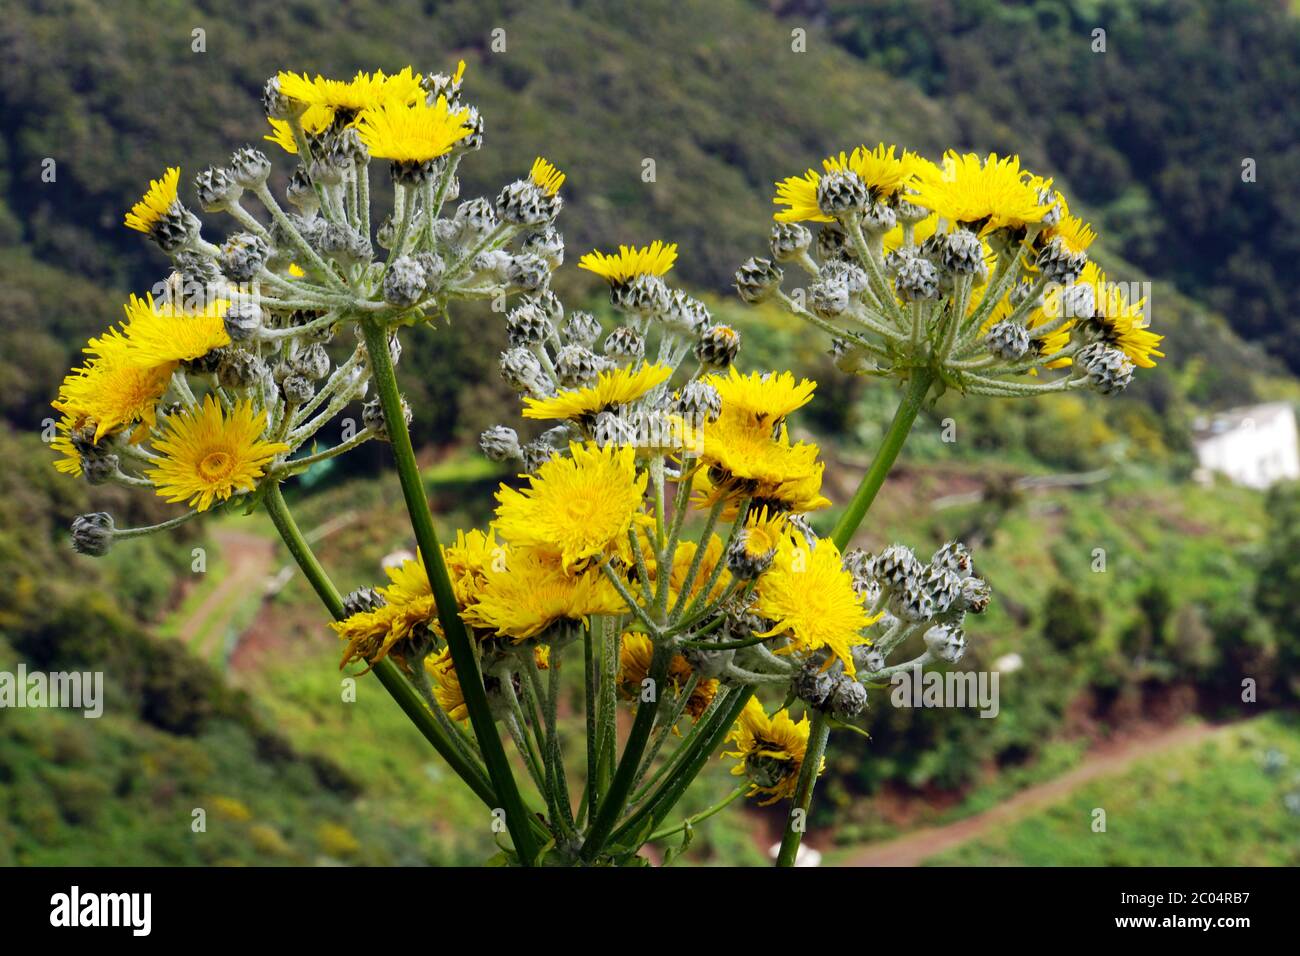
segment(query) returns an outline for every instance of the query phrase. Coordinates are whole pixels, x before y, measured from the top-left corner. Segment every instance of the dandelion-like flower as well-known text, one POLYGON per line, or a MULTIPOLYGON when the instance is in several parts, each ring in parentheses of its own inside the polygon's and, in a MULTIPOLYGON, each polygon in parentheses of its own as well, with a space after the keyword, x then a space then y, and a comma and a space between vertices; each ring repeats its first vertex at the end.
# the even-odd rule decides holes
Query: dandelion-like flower
POLYGON ((125 217, 125 225, 129 228, 142 233, 151 234, 155 228, 172 209, 173 205, 177 202, 179 177, 181 171, 179 167, 169 167, 161 178, 151 181, 149 188, 141 199, 135 203, 125 217))
POLYGON ((263 438, 267 423, 266 412, 255 412, 250 401, 239 402, 226 413, 214 397, 210 395, 204 398, 202 405, 170 418, 165 436, 153 444, 163 460, 147 474, 157 485, 157 493, 171 502, 186 501, 199 511, 207 511, 215 502, 228 500, 234 494, 254 490, 266 467, 276 456, 288 451, 289 445, 263 438))
MULTIPOLYGON (((732 769, 732 775, 748 777, 750 784, 749 796, 767 796, 758 803, 763 807, 793 796, 807 751, 810 733, 810 721, 806 715, 796 723, 784 708, 769 717, 757 698, 750 698, 726 740, 736 748, 724 754, 739 761, 732 769)), ((818 775, 824 770, 824 760, 818 768, 818 775)))
POLYGON ((646 473, 637 473, 634 448, 572 443, 569 457, 555 457, 543 464, 522 491, 503 486, 498 492, 497 529, 513 545, 537 548, 557 556, 565 572, 603 555, 624 537, 638 516, 647 481, 646 473))
POLYGON ((644 363, 637 367, 624 366, 598 373, 595 384, 587 387, 561 390, 556 395, 542 399, 525 398, 523 417, 531 419, 578 419, 637 400, 668 379, 674 370, 670 367, 658 364, 644 363))
POLYGON ((620 245, 617 254, 609 255, 597 250, 580 257, 579 267, 602 277, 612 284, 624 284, 639 275, 662 276, 672 269, 677 257, 677 245, 656 240, 646 247, 635 247, 620 245))
POLYGON ((831 541, 822 538, 810 549, 804 540, 788 536, 779 545, 771 568, 759 578, 755 610, 775 623, 765 634, 788 636, 791 644, 776 653, 789 653, 794 650, 809 652, 825 649, 829 654, 827 666, 837 658, 851 677, 856 672, 851 648, 868 642, 861 632, 880 618, 880 614, 872 615, 863 605, 862 598, 854 588, 851 574, 843 566, 840 552, 831 541))
POLYGON ((452 110, 444 97, 440 97, 432 106, 421 101, 410 105, 397 100, 388 100, 363 112, 357 122, 357 132, 372 155, 402 164, 423 164, 447 154, 455 144, 469 135, 472 131, 467 122, 469 113, 467 108, 452 110))

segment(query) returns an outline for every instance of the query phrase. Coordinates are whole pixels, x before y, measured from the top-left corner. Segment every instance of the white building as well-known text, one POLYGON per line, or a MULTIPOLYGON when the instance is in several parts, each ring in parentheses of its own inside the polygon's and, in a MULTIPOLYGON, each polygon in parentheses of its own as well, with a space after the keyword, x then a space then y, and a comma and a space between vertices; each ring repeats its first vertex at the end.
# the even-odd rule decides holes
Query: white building
POLYGON ((1194 437, 1195 449, 1201 468, 1208 472, 1220 472, 1237 484, 1264 490, 1279 481, 1300 478, 1300 447, 1294 410, 1289 403, 1277 402, 1239 408, 1197 422, 1194 437))

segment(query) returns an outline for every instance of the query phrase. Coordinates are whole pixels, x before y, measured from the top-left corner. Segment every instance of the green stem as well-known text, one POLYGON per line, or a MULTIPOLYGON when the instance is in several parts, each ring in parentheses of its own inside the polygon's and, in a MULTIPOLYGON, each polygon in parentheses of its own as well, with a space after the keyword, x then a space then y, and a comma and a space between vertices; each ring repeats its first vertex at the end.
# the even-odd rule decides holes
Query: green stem
POLYGON ((745 793, 748 788, 747 784, 738 787, 722 800, 707 809, 688 818, 678 825, 657 831, 648 838, 647 842, 661 840, 680 832, 688 827, 700 823, 724 809, 745 793))
POLYGON ((532 865, 539 849, 529 825, 530 815, 522 800, 488 703, 475 648, 463 623, 427 501, 402 407, 385 330, 373 318, 361 321, 373 376, 393 449, 405 502, 438 610, 438 614, 462 690, 474 734, 480 745, 492 784, 501 801, 516 851, 523 865, 532 865))
POLYGON ((651 701, 642 701, 638 707, 632 728, 609 789, 593 817, 593 821, 581 851, 582 860, 592 862, 604 847, 628 800, 666 688, 666 677, 674 649, 669 641, 656 643, 649 673, 655 695, 651 701))
POLYGON ((902 448, 933 381, 933 373, 927 368, 914 368, 904 396, 878 450, 845 512, 838 521, 830 537, 838 549, 844 550, 860 525, 902 448))
POLYGON ((829 735, 829 722, 827 716, 819 711, 813 711, 808 745, 801 768, 794 799, 776 863, 777 867, 793 867, 807 821, 807 815, 829 735))

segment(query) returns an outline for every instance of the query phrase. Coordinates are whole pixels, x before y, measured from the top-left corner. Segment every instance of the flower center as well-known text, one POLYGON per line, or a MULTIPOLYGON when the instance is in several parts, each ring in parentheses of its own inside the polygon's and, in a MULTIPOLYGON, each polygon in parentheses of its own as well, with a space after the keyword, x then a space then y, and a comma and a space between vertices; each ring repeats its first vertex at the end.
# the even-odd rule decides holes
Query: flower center
POLYGON ((224 451, 214 451, 209 453, 199 462, 198 469, 199 474, 205 481, 214 482, 222 480, 228 477, 234 468, 234 459, 230 454, 224 451))

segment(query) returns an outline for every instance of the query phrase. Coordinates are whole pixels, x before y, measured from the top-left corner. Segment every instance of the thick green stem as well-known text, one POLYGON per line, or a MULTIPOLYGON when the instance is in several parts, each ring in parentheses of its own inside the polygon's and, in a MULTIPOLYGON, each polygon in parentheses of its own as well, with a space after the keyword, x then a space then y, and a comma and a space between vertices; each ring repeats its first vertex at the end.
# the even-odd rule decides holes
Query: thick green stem
MULTIPOLYGON (((406 680, 392 661, 385 657, 373 665, 373 672, 408 717, 443 758, 489 808, 497 807, 497 799, 482 769, 464 759, 444 733, 417 692, 406 680)), ((276 483, 269 486, 263 503, 288 550, 332 617, 339 621, 346 616, 342 598, 299 529, 276 483)))
POLYGON ((819 711, 814 711, 812 716, 809 741, 801 769, 793 802, 776 863, 777 867, 793 867, 807 821, 807 817, 817 777, 820 770, 829 734, 829 721, 826 715, 819 711))
POLYGON ((463 693, 470 720, 493 785, 505 812, 507 825, 520 861, 529 866, 536 860, 538 847, 529 824, 529 813, 522 800, 487 700, 476 651, 464 626, 440 546, 413 449, 392 364, 386 332, 375 320, 368 318, 361 322, 373 376, 393 449, 406 506, 434 596, 438 614, 463 693))
POLYGON ((848 507, 835 526, 831 539, 841 551, 845 549, 860 525, 902 448, 933 381, 933 373, 927 368, 914 368, 907 389, 879 448, 848 507))

